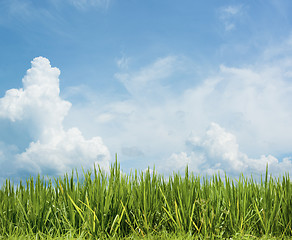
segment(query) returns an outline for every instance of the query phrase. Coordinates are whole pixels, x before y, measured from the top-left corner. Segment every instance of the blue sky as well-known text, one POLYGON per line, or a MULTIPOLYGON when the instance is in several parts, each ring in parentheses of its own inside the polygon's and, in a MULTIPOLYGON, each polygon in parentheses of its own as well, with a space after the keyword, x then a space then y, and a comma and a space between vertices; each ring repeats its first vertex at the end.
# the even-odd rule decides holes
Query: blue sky
POLYGON ((147 1, 127 0, 123 1, 111 0, 0 0, 0 150, 0 178, 25 176, 37 173, 53 176, 81 167, 90 168, 96 162, 106 169, 117 153, 123 169, 127 171, 133 168, 144 169, 155 164, 157 171, 165 173, 183 170, 187 163, 195 173, 208 174, 224 171, 236 177, 240 172, 258 174, 263 173, 267 162, 273 175, 292 171, 292 31, 291 1, 280 0, 250 1, 195 1, 151 0, 147 1))

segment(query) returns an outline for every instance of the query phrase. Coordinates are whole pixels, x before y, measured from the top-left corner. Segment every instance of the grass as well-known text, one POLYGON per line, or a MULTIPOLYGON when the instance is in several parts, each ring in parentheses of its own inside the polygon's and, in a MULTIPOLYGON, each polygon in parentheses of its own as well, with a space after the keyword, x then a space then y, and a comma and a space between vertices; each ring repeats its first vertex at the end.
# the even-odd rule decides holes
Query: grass
POLYGON ((187 167, 184 177, 175 173, 167 179, 153 171, 140 172, 136 171, 129 174, 122 174, 117 160, 108 174, 96 168, 92 171, 84 172, 80 179, 77 172, 63 177, 46 180, 39 175, 36 179, 32 177, 16 186, 7 179, 0 191, 0 239, 121 239, 257 239, 292 239, 292 184, 288 174, 277 178, 268 178, 268 169, 265 176, 257 183, 251 178, 245 178, 242 174, 238 180, 233 180, 225 176, 223 181, 219 175, 215 175, 211 178, 203 178, 190 173, 187 167))
MULTIPOLYGON (((197 236, 193 236, 189 234, 180 234, 170 233, 162 232, 164 233, 150 234, 149 234, 143 237, 135 234, 133 234, 130 236, 122 238, 117 237, 109 237, 106 239, 113 240, 119 239, 128 240, 182 240, 195 240, 212 239, 216 239, 214 238, 206 238, 197 236)), ((42 234, 38 234, 34 235, 30 235, 32 236, 27 235, 23 236, 12 236, 5 238, 5 239, 14 240, 32 240, 36 239, 43 240, 56 240, 54 239, 63 240, 81 240, 88 239, 83 236, 72 237, 70 234, 66 236, 54 237, 49 236, 42 234)), ((236 235, 231 238, 227 238, 227 239, 232 240, 278 240, 281 238, 275 237, 271 237, 267 236, 261 237, 260 238, 249 235, 236 235)), ((287 240, 291 240, 292 238, 290 237, 284 237, 280 239, 287 240)), ((97 238, 100 239, 104 239, 102 238, 97 238)))

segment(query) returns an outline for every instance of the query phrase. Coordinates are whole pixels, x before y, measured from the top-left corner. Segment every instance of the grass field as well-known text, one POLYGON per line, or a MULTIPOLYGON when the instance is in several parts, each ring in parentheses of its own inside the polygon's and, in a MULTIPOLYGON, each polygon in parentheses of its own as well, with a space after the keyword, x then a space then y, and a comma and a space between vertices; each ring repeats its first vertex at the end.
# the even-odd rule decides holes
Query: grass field
POLYGON ((36 179, 30 178, 15 185, 7 179, 0 191, 0 239, 102 239, 106 238, 115 239, 248 239, 292 239, 292 184, 288 174, 275 178, 269 178, 268 173, 258 182, 254 181, 252 177, 247 178, 242 176, 237 180, 233 180, 224 175, 224 180, 218 175, 208 178, 193 175, 187 168, 183 177, 179 174, 174 174, 167 178, 150 171, 142 172, 135 171, 129 174, 122 174, 117 160, 108 174, 98 169, 86 172, 80 178, 76 172, 59 178, 46 180, 39 175, 36 179))
MULTIPOLYGON (((287 237, 287 236, 282 238, 276 237, 262 236, 264 237, 257 237, 249 235, 238 235, 234 236, 231 238, 206 237, 206 238, 202 236, 192 236, 188 234, 182 234, 166 233, 165 232, 161 233, 149 234, 143 237, 136 234, 133 234, 127 237, 120 237, 116 236, 112 237, 108 237, 105 239, 111 240, 119 239, 128 240, 195 240, 214 239, 218 239, 241 240, 277 240, 281 239, 286 240, 291 240, 292 238, 292 237, 287 237)), ((34 235, 16 236, 4 237, 0 238, 0 239, 19 240, 32 240, 36 239, 45 240, 82 240, 87 239, 89 238, 82 236, 84 235, 80 235, 73 237, 72 234, 67 235, 69 236, 53 237, 42 234, 38 234, 34 235)), ((94 238, 97 239, 103 239, 105 238, 101 237, 99 238, 94 238)))

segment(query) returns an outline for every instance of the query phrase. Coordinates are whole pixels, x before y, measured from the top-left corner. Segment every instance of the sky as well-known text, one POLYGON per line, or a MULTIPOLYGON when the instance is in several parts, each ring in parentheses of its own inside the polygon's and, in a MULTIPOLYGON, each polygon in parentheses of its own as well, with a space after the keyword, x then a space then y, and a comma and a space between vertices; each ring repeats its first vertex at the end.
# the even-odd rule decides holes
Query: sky
POLYGON ((135 0, 0 0, 0 182, 7 178, 16 180, 32 175, 58 176, 75 169, 89 169, 97 165, 106 170, 114 162, 116 153, 123 170, 155 168, 159 173, 183 172, 187 164, 195 174, 208 175, 220 173, 235 177, 242 173, 246 175, 259 175, 265 172, 267 163, 272 175, 277 176, 286 173, 292 173, 292 2, 288 0, 257 0, 253 1, 215 0, 198 1, 154 0, 143 1, 135 0))

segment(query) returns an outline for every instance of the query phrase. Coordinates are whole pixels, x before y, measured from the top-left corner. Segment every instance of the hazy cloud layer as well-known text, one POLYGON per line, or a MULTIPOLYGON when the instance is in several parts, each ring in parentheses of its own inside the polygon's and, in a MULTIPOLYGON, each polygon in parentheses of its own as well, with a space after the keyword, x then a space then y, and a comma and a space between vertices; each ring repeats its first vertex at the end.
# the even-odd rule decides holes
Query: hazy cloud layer
MULTIPOLYGON (((188 163, 193 171, 202 172, 226 171, 231 174, 238 175, 241 171, 259 173, 265 171, 266 163, 270 163, 270 170, 275 173, 286 171, 291 171, 292 113, 290 105, 292 101, 292 87, 289 74, 291 70, 290 60, 282 57, 273 60, 272 64, 268 62, 242 67, 229 67, 222 65, 217 72, 204 79, 193 79, 193 86, 187 88, 179 94, 176 90, 183 79, 176 77, 176 83, 171 79, 186 70, 179 67, 184 65, 184 60, 175 56, 158 59, 151 64, 140 69, 131 71, 131 66, 126 70, 116 74, 117 79, 123 83, 129 94, 127 99, 119 101, 110 101, 102 106, 94 107, 101 109, 93 112, 92 108, 73 111, 89 112, 95 120, 95 124, 112 151, 120 153, 119 160, 127 162, 131 166, 135 166, 135 161, 139 160, 150 166, 154 164, 162 171, 181 169, 188 163)), ((78 122, 82 125, 82 119, 78 122)))
MULTIPOLYGON (((38 173, 53 175, 61 174, 76 167, 82 167, 87 168, 92 167, 94 163, 98 163, 106 169, 109 165, 109 152, 107 148, 103 143, 101 137, 93 137, 92 139, 86 140, 78 128, 72 128, 65 130, 63 126, 63 121, 71 106, 70 102, 64 100, 60 97, 59 80, 60 71, 56 68, 52 68, 48 59, 39 56, 32 61, 32 68, 28 70, 26 75, 23 79, 23 88, 19 89, 11 89, 7 91, 4 97, 0 99, 0 119, 10 122, 11 129, 15 128, 18 124, 23 124, 27 131, 24 132, 34 141, 28 142, 24 152, 19 151, 19 146, 15 145, 18 141, 16 140, 8 146, 12 150, 7 152, 7 144, 3 143, 0 146, 0 159, 5 167, 5 161, 9 161, 11 164, 6 166, 6 171, 15 174, 22 172, 33 174, 38 173)), ((27 138, 20 131, 17 138, 27 138)), ((1 141, 5 142, 5 138, 1 141)))
MULTIPOLYGON (((170 78, 174 72, 179 70, 180 66, 178 58, 171 56, 166 57, 158 59, 158 60, 148 66, 144 67, 137 72, 132 72, 134 73, 129 72, 119 73, 115 74, 115 77, 122 82, 128 91, 131 95, 137 98, 145 96, 146 90, 148 95, 160 95, 164 90, 161 81, 165 79, 170 78)), ((126 60, 122 58, 116 62, 120 68, 121 64, 126 60)))

